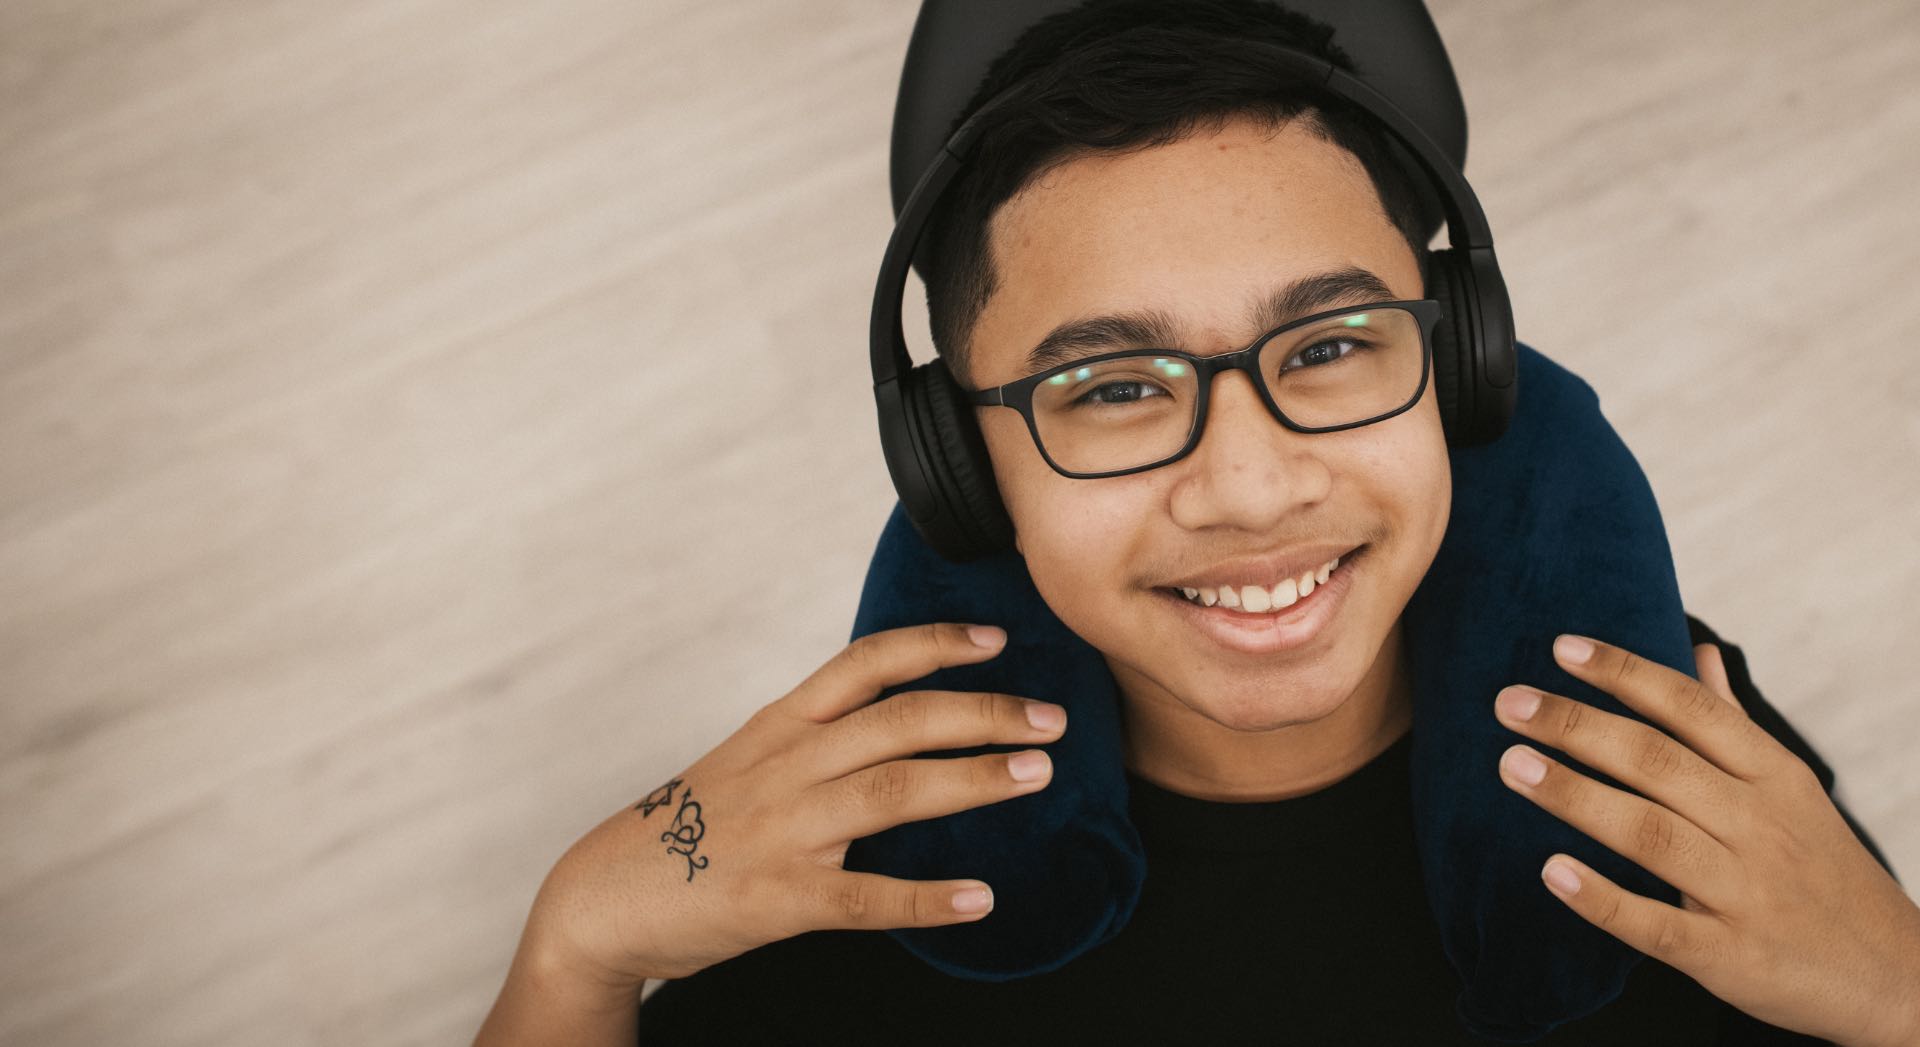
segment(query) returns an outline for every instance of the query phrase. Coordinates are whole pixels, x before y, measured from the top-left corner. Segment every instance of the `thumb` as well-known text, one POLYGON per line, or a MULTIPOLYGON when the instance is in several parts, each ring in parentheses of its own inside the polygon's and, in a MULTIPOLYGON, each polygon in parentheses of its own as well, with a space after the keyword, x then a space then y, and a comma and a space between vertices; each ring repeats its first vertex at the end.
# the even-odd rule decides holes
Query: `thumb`
POLYGON ((1731 687, 1720 648, 1714 643, 1703 643, 1694 646, 1698 679, 1711 690, 1736 708, 1742 708, 1731 687))

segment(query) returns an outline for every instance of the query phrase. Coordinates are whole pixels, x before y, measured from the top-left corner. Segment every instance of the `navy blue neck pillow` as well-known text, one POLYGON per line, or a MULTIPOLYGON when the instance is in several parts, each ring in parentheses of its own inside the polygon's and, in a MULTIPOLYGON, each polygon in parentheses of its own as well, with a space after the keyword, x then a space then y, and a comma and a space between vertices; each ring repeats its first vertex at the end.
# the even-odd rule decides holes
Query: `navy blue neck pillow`
MULTIPOLYGON (((1452 516, 1434 562, 1402 613, 1414 698, 1410 759, 1412 808, 1426 892, 1449 961, 1460 977, 1457 1012, 1468 1031, 1505 1042, 1529 1042, 1616 999, 1641 954, 1583 919, 1546 891, 1538 873, 1555 850, 1573 855, 1630 891, 1677 906, 1679 892, 1503 785, 1496 766, 1504 749, 1525 738, 1495 720, 1493 698, 1507 684, 1525 683, 1648 723, 1615 698, 1572 677, 1553 662, 1551 641, 1561 631, 1589 635, 1693 676, 1692 647, 1664 528, 1651 488, 1633 456, 1602 415, 1592 387, 1523 343, 1517 345, 1521 389, 1510 428, 1493 444, 1451 450, 1452 516)), ((984 663, 946 668, 883 692, 880 701, 906 690, 996 691, 1056 702, 1068 709, 1069 727, 1048 749, 1055 767, 1052 783, 1037 792, 853 840, 844 868, 912 879, 977 878, 993 885, 996 909, 978 922, 886 931, 924 962, 955 977, 998 982, 1054 970, 1124 930, 1150 869, 1129 815, 1117 686, 1100 653, 1062 624, 1039 595, 1017 551, 954 565, 926 546, 897 505, 878 538, 851 635, 937 621, 996 624, 1010 637, 1001 655, 984 663)), ((961 756, 1025 748, 996 744, 919 754, 961 756)), ((1618 781, 1556 751, 1552 755, 1605 784, 1624 789, 1618 781)))

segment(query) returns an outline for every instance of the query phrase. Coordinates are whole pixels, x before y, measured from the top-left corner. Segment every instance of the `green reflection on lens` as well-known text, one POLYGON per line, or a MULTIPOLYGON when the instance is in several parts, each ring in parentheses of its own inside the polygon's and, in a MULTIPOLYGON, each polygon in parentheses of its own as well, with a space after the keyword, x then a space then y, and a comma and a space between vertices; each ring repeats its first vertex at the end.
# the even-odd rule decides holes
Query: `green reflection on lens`
POLYGON ((1177 362, 1166 365, 1164 369, 1168 377, 1183 377, 1186 373, 1186 365, 1177 362))
POLYGON ((1060 385, 1064 384, 1069 380, 1068 375, 1063 373, 1052 376, 1048 381, 1050 385, 1060 385))
POLYGON ((1344 325, 1351 327, 1364 326, 1368 322, 1369 314, 1361 314, 1345 318, 1344 325))

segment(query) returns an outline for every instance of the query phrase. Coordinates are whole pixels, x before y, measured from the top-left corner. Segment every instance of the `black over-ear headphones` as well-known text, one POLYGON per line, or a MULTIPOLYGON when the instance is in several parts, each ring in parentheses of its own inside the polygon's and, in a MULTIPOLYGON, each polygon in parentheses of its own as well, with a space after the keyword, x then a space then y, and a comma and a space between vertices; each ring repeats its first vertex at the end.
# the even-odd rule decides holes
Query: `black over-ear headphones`
MULTIPOLYGON (((947 140, 905 199, 882 261, 871 312, 870 349, 883 454, 903 508, 922 537, 944 558, 957 563, 1012 549, 1013 533, 975 416, 942 358, 915 367, 906 348, 901 322, 902 297, 916 246, 938 200, 962 167, 995 109, 1009 101, 1024 86, 1016 83, 983 103, 947 140)), ((1517 363, 1510 303, 1483 211, 1460 170, 1464 157, 1464 119, 1458 129, 1460 162, 1449 158, 1421 128, 1381 92, 1319 57, 1275 44, 1243 41, 1271 53, 1274 67, 1312 81, 1371 115, 1402 144, 1433 183, 1448 228, 1448 248, 1430 252, 1425 272, 1426 296, 1439 302, 1443 311, 1432 338, 1436 393, 1449 448, 1493 442, 1505 431, 1517 397, 1517 363)), ((1439 97, 1460 97, 1443 49, 1420 0, 1380 0, 1371 4, 1348 1, 1325 19, 1354 37, 1399 26, 1405 37, 1396 41, 1434 81, 1424 85, 1439 97)), ((952 4, 928 0, 922 9, 901 90, 903 107, 919 88, 910 82, 924 33, 954 24, 952 4)), ((894 136, 898 174, 903 114, 897 111, 894 136)), ((951 60, 932 74, 955 80, 951 60)), ((1026 25, 1048 12, 1026 9, 1026 25)), ((1288 6, 1305 12, 1315 5, 1296 1, 1288 6)))

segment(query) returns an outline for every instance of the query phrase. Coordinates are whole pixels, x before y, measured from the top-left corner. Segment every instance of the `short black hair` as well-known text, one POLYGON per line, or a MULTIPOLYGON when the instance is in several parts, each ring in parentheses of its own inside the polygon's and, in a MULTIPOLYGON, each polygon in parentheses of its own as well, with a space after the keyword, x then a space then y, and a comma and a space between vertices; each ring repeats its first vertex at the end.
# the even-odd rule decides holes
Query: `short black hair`
POLYGON ((1314 134, 1353 153, 1372 179, 1386 218, 1403 234, 1424 274, 1430 240, 1441 221, 1425 204, 1412 175, 1388 153, 1388 133, 1369 114, 1320 87, 1274 68, 1266 54, 1244 42, 1278 44, 1315 55, 1354 75, 1360 75, 1351 57, 1331 42, 1332 26, 1265 0, 1092 0, 1035 23, 995 61, 949 133, 990 98, 1016 84, 1022 85, 1005 106, 990 116, 967 165, 946 192, 928 225, 918 257, 936 349, 957 379, 966 384, 972 330, 996 286, 988 235, 994 211, 1035 177, 1079 155, 1171 144, 1202 128, 1218 128, 1230 117, 1251 115, 1277 126, 1299 117, 1314 134))

